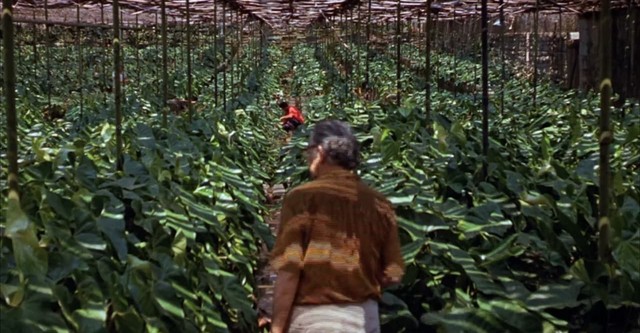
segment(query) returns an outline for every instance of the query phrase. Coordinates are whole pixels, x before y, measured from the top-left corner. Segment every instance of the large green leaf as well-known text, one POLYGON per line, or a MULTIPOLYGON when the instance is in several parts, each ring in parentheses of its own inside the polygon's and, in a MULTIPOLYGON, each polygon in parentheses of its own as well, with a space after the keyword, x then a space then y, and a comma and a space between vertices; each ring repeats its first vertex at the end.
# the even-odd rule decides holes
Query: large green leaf
POLYGON ((559 281, 556 283, 542 286, 528 297, 526 301, 526 306, 531 309, 535 310, 539 310, 551 308, 559 309, 578 306, 580 303, 577 298, 584 283, 576 279, 571 279, 567 281, 559 281))
POLYGON ((117 204, 104 208, 100 216, 97 221, 97 227, 109 240, 115 251, 119 260, 125 260, 128 253, 128 247, 125 235, 124 208, 123 204, 117 204))
POLYGON ((426 313, 421 317, 421 321, 428 325, 436 325, 442 328, 444 332, 452 332, 467 333, 475 332, 479 333, 486 332, 486 333, 503 331, 507 328, 495 317, 493 313, 484 310, 456 309, 447 313, 426 313))
POLYGON ((46 250, 39 242, 33 224, 22 210, 20 206, 20 202, 14 194, 10 194, 8 199, 7 214, 6 236, 12 240, 12 249, 16 264, 22 273, 37 280, 45 276, 48 270, 48 255, 46 250))
POLYGON ((637 230, 630 238, 621 240, 615 247, 613 251, 613 255, 619 265, 636 283, 640 283, 640 230, 637 230))
POLYGON ((516 301, 504 300, 495 300, 486 301, 480 300, 479 303, 479 308, 495 315, 502 323, 506 327, 516 332, 541 332, 543 328, 542 318, 538 317, 531 313, 529 311, 516 301))

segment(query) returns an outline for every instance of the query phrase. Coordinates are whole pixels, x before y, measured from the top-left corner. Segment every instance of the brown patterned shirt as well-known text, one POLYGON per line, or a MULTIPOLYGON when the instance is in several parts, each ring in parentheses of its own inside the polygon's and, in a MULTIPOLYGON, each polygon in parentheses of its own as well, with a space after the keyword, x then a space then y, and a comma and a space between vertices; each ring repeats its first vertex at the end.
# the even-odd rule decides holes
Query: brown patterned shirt
POLYGON ((379 193, 360 181, 358 176, 346 170, 338 170, 323 175, 315 180, 291 190, 285 197, 275 246, 271 254, 271 264, 278 271, 300 271, 300 280, 294 304, 301 305, 340 303, 357 303, 380 298, 383 278, 398 280, 404 275, 404 264, 401 253, 394 210, 389 201, 379 193))

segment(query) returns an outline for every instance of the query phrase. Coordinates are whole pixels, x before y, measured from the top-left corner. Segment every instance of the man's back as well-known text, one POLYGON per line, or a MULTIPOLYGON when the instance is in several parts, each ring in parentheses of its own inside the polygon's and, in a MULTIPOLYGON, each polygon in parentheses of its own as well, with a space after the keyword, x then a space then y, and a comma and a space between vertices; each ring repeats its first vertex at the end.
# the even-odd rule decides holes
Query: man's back
POLYGON ((360 181, 357 176, 347 171, 337 171, 322 176, 313 181, 295 188, 288 194, 283 208, 281 227, 278 236, 278 242, 273 252, 274 258, 274 266, 298 265, 302 272, 295 304, 356 303, 379 298, 385 279, 399 280, 402 275, 404 266, 399 249, 397 230, 393 209, 390 204, 383 196, 360 181), (282 233, 287 224, 287 231, 282 233))

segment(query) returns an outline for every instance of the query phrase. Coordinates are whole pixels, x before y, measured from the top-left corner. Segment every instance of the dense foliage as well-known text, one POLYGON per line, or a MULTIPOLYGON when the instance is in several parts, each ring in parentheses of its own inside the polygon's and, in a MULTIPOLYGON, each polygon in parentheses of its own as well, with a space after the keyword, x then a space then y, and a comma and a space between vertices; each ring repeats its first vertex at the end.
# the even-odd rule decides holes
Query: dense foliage
MULTIPOLYGON (((0 177, 3 210, 0 222, 0 329, 31 332, 68 331, 95 332, 256 332, 255 275, 260 245, 274 243, 264 220, 263 184, 281 182, 296 185, 309 179, 301 150, 314 121, 329 117, 348 120, 358 132, 364 154, 360 177, 384 193, 396 205, 407 270, 402 286, 386 291, 381 306, 384 332, 430 332, 439 328, 449 332, 631 331, 639 329, 640 289, 640 108, 615 115, 616 139, 612 149, 614 201, 612 219, 614 264, 602 263, 597 256, 598 145, 596 125, 599 112, 595 96, 562 91, 550 84, 539 85, 536 107, 531 104, 531 87, 526 80, 511 75, 505 83, 505 114, 497 112, 497 93, 492 96, 489 158, 482 156, 477 63, 434 53, 431 118, 424 114, 423 56, 415 47, 404 45, 400 106, 396 104, 396 65, 393 47, 372 49, 369 92, 363 93, 365 47, 340 41, 298 45, 288 50, 252 42, 239 49, 230 34, 225 56, 232 59, 226 79, 211 76, 222 59, 220 39, 194 49, 194 91, 200 96, 192 122, 185 115, 170 115, 169 127, 161 127, 160 50, 155 46, 125 49, 128 83, 124 89, 124 169, 117 172, 110 80, 111 70, 109 49, 71 46, 50 47, 49 76, 42 48, 19 47, 19 82, 21 203, 7 200, 6 175, 0 177), (310 122, 281 148, 273 95, 280 91, 294 95, 310 122), (214 97, 215 85, 227 98, 227 109, 214 97), (488 164, 488 177, 482 177, 482 162, 488 164), (45 92, 52 88, 51 107, 45 92), (82 53, 83 69, 75 67, 82 53)), ((170 48, 170 95, 181 96, 187 94, 183 47, 170 48)), ((491 71, 492 91, 496 91, 501 76, 491 71)), ((0 149, 6 152, 6 132, 0 134, 0 149)))
MULTIPOLYGON (((474 83, 477 65, 457 58, 455 71, 451 57, 435 54, 432 60, 435 65, 432 99, 433 118, 424 116, 424 82, 418 75, 422 67, 419 55, 406 50, 415 63, 404 70, 401 106, 395 106, 395 65, 390 50, 381 50, 371 63, 372 77, 378 98, 372 101, 342 94, 354 76, 340 75, 346 53, 353 55, 353 50, 316 50, 310 45, 295 49, 294 59, 305 59, 296 63, 300 88, 319 85, 333 92, 311 98, 303 107, 312 119, 333 118, 346 119, 356 127, 365 153, 360 176, 387 195, 397 208, 404 254, 408 267, 403 286, 385 293, 383 304, 384 332, 425 332, 440 327, 449 332, 631 331, 639 329, 640 297, 640 170, 640 110, 636 107, 623 118, 616 112, 616 140, 612 152, 614 209, 612 215, 614 264, 600 262, 597 251, 598 145, 596 133, 599 110, 596 96, 563 92, 548 84, 538 86, 537 107, 531 104, 531 88, 526 81, 514 77, 505 84, 505 113, 499 115, 495 96, 490 118, 490 146, 487 179, 482 177, 481 113, 470 83, 474 83), (448 89, 439 86, 442 82, 451 83, 448 89)), ((296 182, 306 179, 298 155, 308 132, 302 132, 287 148, 287 158, 279 174, 296 182)), ((500 77, 492 72, 494 82, 500 77)))
MULTIPOLYGON (((28 56, 20 62, 19 99, 20 125, 21 203, 7 200, 6 174, 0 181, 3 207, 9 206, 0 223, 0 252, 1 330, 20 332, 76 331, 81 332, 200 332, 257 331, 257 314, 254 304, 255 272, 260 242, 273 240, 263 218, 263 183, 268 182, 275 166, 276 136, 272 136, 276 109, 261 106, 275 93, 280 72, 271 62, 280 52, 275 48, 248 50, 233 61, 233 69, 228 69, 228 108, 215 107, 213 89, 201 83, 209 79, 213 66, 205 62, 194 65, 195 86, 202 89, 193 121, 188 122, 186 113, 170 116, 169 126, 163 129, 158 108, 157 50, 142 50, 150 55, 141 61, 143 66, 127 72, 130 79, 124 90, 126 94, 123 129, 124 153, 123 171, 116 171, 115 145, 112 103, 107 86, 92 81, 89 73, 84 89, 84 110, 80 112, 78 92, 66 93, 76 85, 66 67, 77 53, 73 48, 51 48, 51 81, 61 83, 52 94, 52 103, 60 113, 52 114, 47 106, 45 65, 40 60, 34 69, 28 56), (242 79, 231 80, 232 70, 242 79), (32 70, 42 75, 26 75, 32 70), (257 54, 262 62, 254 62, 257 54)), ((86 49, 85 71, 107 77, 112 68, 91 60, 100 54, 86 49)), ((186 78, 175 70, 170 74, 176 83, 172 91, 183 96, 186 78)), ((1 131, 2 168, 6 170, 6 132, 1 131)), ((199 50, 205 56, 222 58, 208 47, 199 50)), ((224 87, 221 72, 217 81, 221 92, 224 87)), ((131 58, 136 50, 126 49, 124 53, 131 58)))

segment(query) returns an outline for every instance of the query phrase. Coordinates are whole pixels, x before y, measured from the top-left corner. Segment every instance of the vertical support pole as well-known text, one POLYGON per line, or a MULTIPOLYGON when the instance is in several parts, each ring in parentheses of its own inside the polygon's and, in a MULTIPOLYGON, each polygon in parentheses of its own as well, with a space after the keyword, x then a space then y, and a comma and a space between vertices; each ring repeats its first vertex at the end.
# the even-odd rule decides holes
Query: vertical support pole
POLYGON ((353 94, 350 94, 351 88, 351 82, 353 78, 353 59, 348 58, 353 54, 352 52, 354 48, 353 39, 353 11, 349 10, 348 12, 345 12, 345 17, 346 19, 344 23, 346 34, 349 38, 349 41, 345 42, 351 47, 351 52, 345 52, 345 64, 349 64, 348 68, 349 72, 347 73, 345 89, 345 98, 350 97, 351 102, 353 102, 353 94))
POLYGON ((19 202, 19 185, 18 176, 19 172, 18 165, 18 152, 16 98, 16 78, 14 52, 14 34, 13 11, 13 0, 3 0, 2 23, 3 38, 2 39, 3 46, 4 80, 5 107, 6 111, 8 150, 7 148, 8 170, 8 184, 9 188, 8 197, 10 201, 19 202))
POLYGON ((505 43, 504 39, 505 33, 505 28, 506 24, 504 14, 504 1, 500 0, 499 5, 500 34, 500 49, 501 69, 500 92, 500 115, 503 116, 504 114, 504 83, 506 79, 505 58, 505 43))
POLYGON ((264 29, 264 22, 262 21, 260 21, 260 43, 261 53, 267 54, 266 53, 266 37, 264 29))
MULTIPOLYGON (((242 32, 242 17, 240 12, 236 11, 236 40, 238 47, 237 59, 239 59, 243 49, 242 32)), ((240 92, 240 85, 242 73, 242 68, 237 68, 233 70, 236 75, 233 86, 232 91, 232 96, 238 96, 240 92), (233 92, 233 88, 235 88, 236 92, 233 92)))
POLYGON ((482 112, 483 116, 482 123, 482 148, 484 157, 483 166, 483 178, 488 178, 488 164, 489 136, 488 119, 489 115, 488 84, 488 19, 487 0, 482 0, 481 17, 481 24, 482 60, 482 112))
POLYGON ((600 260, 608 263, 612 261, 610 242, 611 227, 609 217, 610 202, 611 198, 610 183, 611 179, 610 162, 610 145, 613 140, 613 132, 610 126, 610 115, 612 88, 611 76, 612 72, 612 26, 610 4, 610 0, 601 0, 600 25, 600 49, 601 71, 600 96, 601 117, 600 118, 600 134, 599 143, 600 147, 599 184, 599 239, 598 243, 600 260))
MULTIPOLYGON (((444 38, 441 38, 439 32, 441 28, 439 27, 443 24, 438 24, 437 19, 434 23, 432 19, 431 24, 429 29, 433 31, 433 35, 429 37, 432 44, 434 40, 437 41, 444 38)), ((441 66, 432 66, 431 71, 432 69, 432 75, 435 75, 437 78, 439 75, 438 68, 441 66)), ((440 49, 444 51, 444 41, 441 41, 440 49)))
MULTIPOLYGON (((229 83, 230 89, 230 97, 232 97, 234 92, 234 78, 235 72, 234 65, 232 62, 233 58, 233 54, 229 54, 232 56, 230 58, 229 56, 230 64, 229 62, 230 68, 229 77, 230 81, 230 85, 229 83)), ((234 15, 235 11, 231 10, 229 14, 229 16, 230 21, 229 23, 230 29, 228 30, 233 31, 231 30, 234 24, 234 15)), ((228 37, 232 37, 231 32, 230 32, 228 37)), ((231 48, 230 51, 233 51, 233 48, 231 48)), ((231 42, 230 45, 234 45, 231 42)), ((236 18, 237 20, 237 16, 236 14, 236 18)))
POLYGON ((50 53, 50 38, 48 18, 48 0, 45 0, 44 4, 45 14, 45 50, 46 66, 47 88, 47 102, 49 107, 51 104, 51 94, 52 86, 51 82, 50 53))
MULTIPOLYGON (((453 82, 458 82, 457 79, 457 70, 458 66, 457 64, 459 52, 459 48, 455 48, 457 49, 453 53, 452 51, 453 59, 453 82)), ((457 19, 456 15, 457 11, 454 7, 453 14, 453 22, 457 24, 457 19)), ((462 25, 462 29, 463 33, 464 33, 466 26, 466 25, 463 21, 462 25)), ((457 96, 457 89, 453 89, 454 98, 458 97, 457 96)), ((462 38, 459 38, 458 41, 460 42, 462 38)))
MULTIPOLYGON (((243 38, 243 24, 244 18, 241 12, 236 12, 237 24, 237 35, 238 51, 236 59, 240 60, 241 56, 248 52, 242 52, 245 50, 243 38)), ((244 72, 243 67, 239 66, 236 71, 236 77, 235 84, 236 92, 234 96, 238 96, 240 94, 240 90, 242 79, 244 72)))
POLYGON ((360 50, 361 46, 358 42, 360 41, 361 25, 361 12, 360 3, 358 4, 357 13, 357 21, 355 39, 353 40, 353 44, 356 49, 356 71, 355 80, 354 84, 358 84, 361 73, 361 58, 360 60, 361 55, 360 50))
MULTIPOLYGON (((127 65, 127 61, 125 59, 125 51, 121 46, 120 48, 121 66, 121 70, 122 72, 118 74, 122 77, 121 82, 121 94, 124 98, 125 103, 126 105, 126 92, 127 88, 125 84, 124 83, 124 79, 126 75, 128 72, 126 69, 127 65)), ((124 26, 124 15, 122 11, 120 11, 120 16, 119 14, 120 22, 120 27, 124 26)), ((124 35, 125 32, 124 29, 119 29, 119 35, 120 39, 118 40, 122 41, 125 38, 124 35)))
POLYGON ((76 29, 76 45, 78 49, 78 81, 79 87, 80 109, 80 118, 83 119, 83 83, 84 85, 83 77, 84 73, 83 64, 83 55, 82 38, 82 34, 80 26, 80 5, 76 5, 76 17, 78 25, 76 29))
POLYGON ((407 42, 411 47, 412 45, 412 41, 413 35, 412 37, 413 24, 412 17, 408 17, 408 21, 405 25, 407 30, 407 42))
POLYGON ((345 11, 341 11, 339 18, 339 32, 338 37, 339 39, 337 45, 339 46, 342 44, 346 46, 344 47, 338 47, 338 50, 341 50, 340 55, 340 61, 342 65, 344 71, 343 90, 341 101, 342 108, 344 105, 347 101, 349 76, 348 71, 348 64, 347 55, 348 51, 347 47, 345 43, 339 43, 344 40, 339 40, 343 37, 347 37, 349 32, 347 23, 348 13, 345 11))
POLYGON ((186 35, 187 43, 186 47, 187 65, 187 90, 189 113, 189 121, 191 121, 193 116, 193 109, 191 101, 193 97, 192 88, 192 70, 191 47, 191 34, 190 5, 190 1, 186 0, 186 21, 187 37, 186 35))
POLYGON ((559 55, 560 68, 559 73, 559 82, 566 82, 565 77, 565 54, 566 50, 565 43, 565 35, 564 31, 563 26, 562 7, 559 7, 558 19, 559 23, 560 46, 559 55))
POLYGON ((539 13, 538 9, 539 5, 539 0, 536 0, 535 6, 534 17, 534 41, 533 64, 534 69, 533 76, 533 105, 534 111, 537 110, 537 95, 538 73, 538 60, 539 38, 539 13))
POLYGON ((401 100, 400 92, 401 90, 401 56, 400 58, 401 50, 401 0, 397 0, 397 6, 396 29, 396 106, 400 108, 401 100))
POLYGON ((432 0, 427 0, 426 18, 425 25, 425 114, 427 121, 427 130, 431 132, 431 35, 432 21, 431 8, 432 0))
POLYGON ((370 46, 371 42, 370 38, 371 28, 371 1, 373 0, 368 0, 367 18, 366 35, 367 40, 366 43, 366 56, 365 89, 369 90, 370 86, 370 46))
MULTIPOLYGON (((473 96, 474 106, 477 100, 477 92, 478 74, 477 67, 474 63, 473 70, 474 70, 473 83, 473 96)), ((475 37, 473 40, 473 44, 471 46, 471 51, 473 52, 474 58, 473 57, 475 63, 476 60, 475 56, 476 57, 477 55, 475 47, 477 46, 475 37)), ((474 27, 473 26, 474 22, 468 25, 470 25, 470 31, 474 31, 474 27)), ((476 3, 475 9, 476 13, 478 11, 478 7, 476 3)), ((481 41, 482 39, 482 31, 481 33, 481 41)))
MULTIPOLYGON (((101 52, 103 59, 101 66, 102 66, 102 85, 100 86, 105 87, 108 81, 107 65, 106 67, 108 56, 104 53, 106 52, 101 52)), ((100 1, 101 19, 101 32, 105 32, 104 28, 105 22, 104 7, 104 3, 100 1)), ((107 45, 106 42, 102 45, 107 45)), ((101 36, 105 36, 102 33, 101 36)))
POLYGON ((136 80, 138 87, 140 86, 141 78, 140 57, 139 55, 140 51, 139 52, 140 46, 140 38, 139 29, 140 31, 139 22, 139 15, 136 15, 135 20, 135 46, 136 52, 135 50, 136 64, 136 80))
POLYGON ((218 33, 219 35, 217 16, 218 11, 217 6, 218 2, 214 0, 214 41, 213 45, 214 63, 214 104, 216 109, 218 106, 218 98, 219 94, 218 87, 218 51, 217 47, 218 41, 218 33))
MULTIPOLYGON (((162 28, 158 25, 158 13, 156 12, 155 14, 154 41, 155 44, 156 58, 160 52, 160 48, 159 44, 160 44, 157 37, 158 35, 158 30, 162 28)), ((155 66, 155 70, 156 80, 157 78, 159 83, 161 79, 158 74, 159 73, 158 68, 158 66, 155 66)), ((157 96, 159 96, 162 94, 161 89, 162 91, 161 85, 157 85, 157 96)), ((164 105, 163 101, 160 105, 164 105)))
POLYGON ((121 92, 122 62, 120 50, 121 47, 120 42, 120 19, 119 0, 113 0, 112 6, 113 10, 113 39, 114 75, 113 85, 115 118, 116 136, 116 170, 121 171, 123 166, 122 153, 122 123, 121 104, 122 96, 121 92))
MULTIPOLYGON (((32 40, 33 46, 32 44, 34 57, 33 60, 33 74, 35 78, 38 74, 38 70, 37 68, 38 66, 39 58, 37 48, 37 25, 34 23, 33 25, 32 40)), ((33 19, 35 23, 35 19, 36 21, 35 11, 33 11, 33 19)))
MULTIPOLYGON (((632 0, 627 0, 627 16, 626 21, 627 32, 629 44, 628 45, 626 54, 629 61, 627 65, 627 77, 626 96, 633 96, 635 92, 635 87, 637 84, 637 80, 633 80, 633 76, 635 72, 634 63, 635 49, 635 32, 637 28, 635 20, 637 9, 632 8, 632 0)), ((625 109, 624 107, 621 108, 622 118, 623 120, 625 116, 625 109)))
MULTIPOLYGON (((235 34, 236 40, 235 40, 237 47, 238 52, 236 54, 238 60, 241 53, 242 47, 241 31, 242 27, 241 22, 242 19, 239 11, 234 11, 235 15, 235 29, 236 27, 235 34)), ((234 65, 231 80, 232 78, 231 91, 232 98, 238 94, 239 94, 239 85, 241 74, 241 68, 236 68, 234 65)))
MULTIPOLYGON (((180 25, 178 24, 178 20, 176 16, 171 16, 172 20, 173 20, 171 41, 170 42, 170 47, 172 51, 172 72, 174 76, 179 70, 179 66, 184 64, 184 61, 182 61, 182 57, 184 53, 182 50, 184 46, 179 42, 184 40, 183 35, 182 37, 183 32, 180 25)), ((177 92, 174 79, 172 82, 171 88, 172 87, 174 94, 177 92)))
POLYGON ((167 28, 166 5, 166 0, 161 0, 161 25, 162 61, 162 101, 161 105, 163 105, 162 112, 162 126, 165 127, 167 126, 167 117, 168 109, 167 111, 168 91, 168 83, 169 79, 168 74, 168 70, 167 37, 167 28))
POLYGON ((222 45, 223 65, 223 87, 222 94, 223 110, 226 111, 227 107, 226 95, 227 81, 227 69, 227 65, 226 44, 227 29, 226 22, 226 3, 223 3, 223 7, 222 12, 223 18, 222 27, 223 25, 222 37, 223 41, 222 45))

